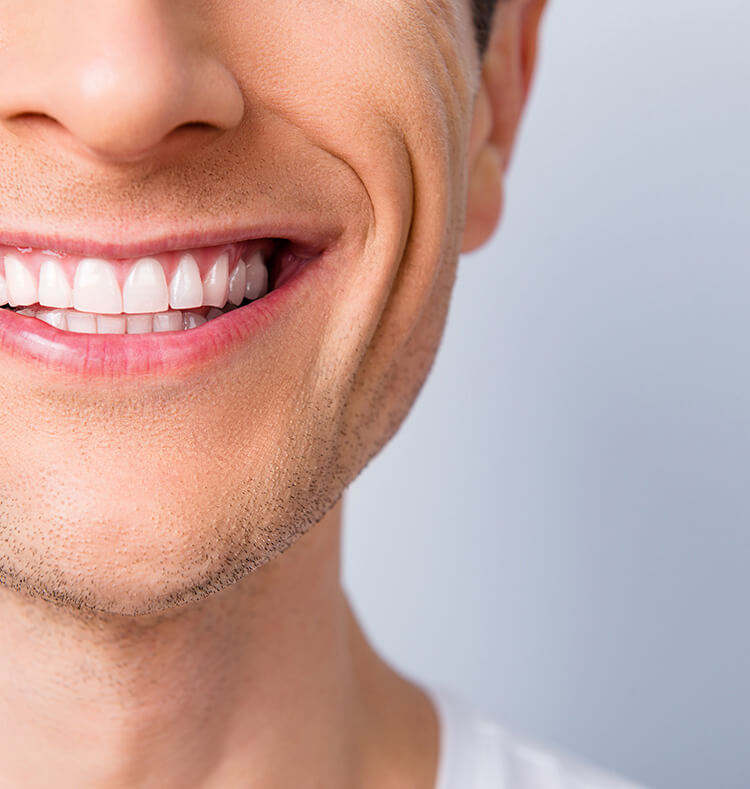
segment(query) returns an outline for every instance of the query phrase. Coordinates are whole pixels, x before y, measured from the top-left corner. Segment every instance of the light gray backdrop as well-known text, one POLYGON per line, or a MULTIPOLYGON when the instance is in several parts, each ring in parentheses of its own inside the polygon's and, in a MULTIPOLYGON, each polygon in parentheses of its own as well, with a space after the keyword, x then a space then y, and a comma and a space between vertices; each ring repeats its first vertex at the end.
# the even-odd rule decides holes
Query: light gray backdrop
POLYGON ((427 682, 443 683, 510 728, 662 789, 747 789, 750 785, 750 643, 748 628, 750 541, 750 89, 750 4, 745 0, 557 0, 550 7, 543 32, 540 68, 509 179, 507 209, 501 230, 487 249, 463 260, 446 337, 436 366, 411 416, 394 441, 357 481, 348 499, 344 579, 363 623, 380 650, 404 671, 427 682))

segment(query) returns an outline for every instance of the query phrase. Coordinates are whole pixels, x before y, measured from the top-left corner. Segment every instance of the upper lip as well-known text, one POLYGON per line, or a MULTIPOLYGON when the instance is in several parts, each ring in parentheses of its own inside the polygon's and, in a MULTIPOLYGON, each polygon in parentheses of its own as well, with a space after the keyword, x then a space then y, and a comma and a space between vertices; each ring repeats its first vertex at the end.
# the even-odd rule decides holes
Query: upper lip
MULTIPOLYGON (((300 223, 257 225, 249 227, 229 227, 198 231, 146 232, 127 230, 128 240, 117 241, 104 238, 101 231, 85 237, 78 234, 46 233, 0 229, 0 246, 48 250, 67 255, 99 257, 111 259, 128 259, 166 252, 216 246, 267 238, 282 238, 319 252, 331 245, 340 232, 333 228, 322 225, 313 226, 307 222, 300 223)), ((123 228, 117 228, 106 234, 113 238, 124 235, 123 228)))

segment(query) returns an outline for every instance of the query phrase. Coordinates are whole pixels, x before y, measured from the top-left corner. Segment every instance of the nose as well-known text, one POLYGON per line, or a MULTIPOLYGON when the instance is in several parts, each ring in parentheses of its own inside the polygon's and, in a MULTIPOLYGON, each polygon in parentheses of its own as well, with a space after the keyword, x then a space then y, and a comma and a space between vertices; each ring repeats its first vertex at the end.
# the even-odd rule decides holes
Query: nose
POLYGON ((166 2, 159 0, 33 0, 34 14, 25 3, 4 4, 0 24, 0 122, 22 135, 32 135, 51 123, 91 154, 109 160, 139 160, 167 147, 186 130, 218 135, 238 125, 244 113, 243 94, 231 71, 213 49, 210 26, 198 17, 198 9, 206 5, 189 0, 166 2))

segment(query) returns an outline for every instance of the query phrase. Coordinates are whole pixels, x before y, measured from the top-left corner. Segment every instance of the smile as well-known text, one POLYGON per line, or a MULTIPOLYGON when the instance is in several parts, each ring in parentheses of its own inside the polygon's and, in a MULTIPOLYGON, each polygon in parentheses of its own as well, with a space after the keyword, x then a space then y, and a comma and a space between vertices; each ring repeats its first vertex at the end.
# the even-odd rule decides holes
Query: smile
POLYGON ((313 254, 308 247, 272 237, 212 246, 169 251, 131 258, 112 259, 68 254, 41 248, 0 246, 0 349, 11 357, 77 375, 116 377, 139 373, 180 374, 239 345, 273 318, 280 296, 276 291, 288 291, 300 270, 321 255, 319 247, 313 254))
POLYGON ((18 314, 36 318, 62 331, 95 334, 134 334, 190 330, 231 310, 261 298, 268 293, 272 246, 267 241, 165 253, 129 261, 115 261, 91 257, 71 257, 40 250, 0 248, 4 269, 0 274, 0 305, 15 310, 18 314))

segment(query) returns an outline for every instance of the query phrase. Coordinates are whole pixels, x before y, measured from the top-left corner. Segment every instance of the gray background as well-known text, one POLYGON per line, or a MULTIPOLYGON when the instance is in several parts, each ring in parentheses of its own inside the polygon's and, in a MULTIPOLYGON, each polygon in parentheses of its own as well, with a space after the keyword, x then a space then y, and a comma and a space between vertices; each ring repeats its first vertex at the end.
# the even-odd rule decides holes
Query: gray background
POLYGON ((486 249, 463 260, 445 340, 429 382, 400 434, 354 485, 347 503, 344 580, 363 623, 382 653, 411 676, 448 686, 505 726, 661 789, 746 789, 750 784, 750 638, 748 630, 750 535, 750 380, 747 348, 750 336, 749 146, 750 4, 745 0, 560 0, 551 4, 543 31, 540 67, 509 179, 507 210, 500 232, 486 249))

